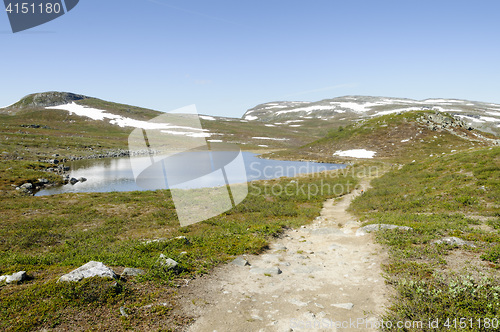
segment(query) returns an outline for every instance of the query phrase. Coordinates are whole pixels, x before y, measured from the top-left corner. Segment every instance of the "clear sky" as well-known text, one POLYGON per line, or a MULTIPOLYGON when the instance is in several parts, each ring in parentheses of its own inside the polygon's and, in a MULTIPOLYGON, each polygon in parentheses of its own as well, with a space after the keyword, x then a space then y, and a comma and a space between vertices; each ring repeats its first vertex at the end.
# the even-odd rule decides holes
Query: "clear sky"
POLYGON ((199 113, 239 117, 248 109, 260 103, 282 100, 313 101, 345 95, 363 95, 416 98, 455 98, 500 103, 500 0, 341 0, 252 0, 82 0, 69 14, 28 31, 12 34, 5 11, 0 12, 0 106, 9 105, 29 93, 55 90, 74 92, 108 100, 166 111, 196 103, 199 113))

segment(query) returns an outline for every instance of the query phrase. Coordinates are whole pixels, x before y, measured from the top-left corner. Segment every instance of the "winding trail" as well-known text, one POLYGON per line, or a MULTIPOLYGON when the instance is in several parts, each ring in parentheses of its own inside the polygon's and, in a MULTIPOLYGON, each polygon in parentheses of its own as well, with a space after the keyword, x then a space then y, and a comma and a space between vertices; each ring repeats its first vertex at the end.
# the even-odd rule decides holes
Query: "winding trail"
POLYGON ((310 224, 288 232, 280 239, 271 244, 271 249, 264 254, 256 256, 244 256, 252 266, 223 265, 207 278, 192 281, 187 294, 183 295, 183 305, 195 316, 199 317, 188 331, 192 332, 277 331, 377 331, 376 324, 386 305, 389 291, 381 274, 381 264, 387 255, 381 247, 373 242, 373 235, 359 236, 354 235, 360 223, 346 211, 352 199, 368 188, 370 179, 364 178, 356 190, 336 201, 332 199, 326 201, 319 217, 310 224), (281 274, 265 274, 256 268, 272 268, 279 267, 281 274))

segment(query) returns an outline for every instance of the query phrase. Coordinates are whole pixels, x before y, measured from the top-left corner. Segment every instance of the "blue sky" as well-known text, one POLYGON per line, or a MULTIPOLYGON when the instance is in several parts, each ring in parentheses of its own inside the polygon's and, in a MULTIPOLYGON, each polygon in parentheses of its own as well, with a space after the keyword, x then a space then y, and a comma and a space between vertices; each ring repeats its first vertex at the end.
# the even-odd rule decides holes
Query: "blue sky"
POLYGON ((55 90, 75 92, 107 100, 167 111, 195 103, 200 113, 239 117, 248 109, 260 103, 282 100, 314 101, 346 95, 371 95, 418 99, 435 98, 455 98, 500 103, 500 0, 467 1, 357 0, 256 0, 252 1, 128 0, 81 0, 78 6, 62 17, 28 31, 12 34, 6 12, 0 12, 1 67, 0 106, 7 105, 30 93, 55 90))

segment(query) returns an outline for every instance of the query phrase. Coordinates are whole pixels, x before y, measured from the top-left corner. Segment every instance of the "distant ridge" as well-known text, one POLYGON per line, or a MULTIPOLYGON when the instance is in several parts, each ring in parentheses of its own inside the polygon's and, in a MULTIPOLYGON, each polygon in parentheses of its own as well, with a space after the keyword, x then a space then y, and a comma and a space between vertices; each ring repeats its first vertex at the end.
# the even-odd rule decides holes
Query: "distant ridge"
POLYGON ((351 120, 355 121, 386 114, 420 110, 434 110, 451 114, 459 118, 478 129, 498 135, 500 134, 500 105, 496 104, 481 102, 456 99, 428 99, 419 101, 410 99, 385 97, 355 96, 344 96, 331 99, 327 99, 315 102, 304 102, 280 101, 261 104, 249 109, 242 118, 248 121, 260 121, 268 123, 278 123, 286 121, 303 121, 307 119, 340 120, 351 120))

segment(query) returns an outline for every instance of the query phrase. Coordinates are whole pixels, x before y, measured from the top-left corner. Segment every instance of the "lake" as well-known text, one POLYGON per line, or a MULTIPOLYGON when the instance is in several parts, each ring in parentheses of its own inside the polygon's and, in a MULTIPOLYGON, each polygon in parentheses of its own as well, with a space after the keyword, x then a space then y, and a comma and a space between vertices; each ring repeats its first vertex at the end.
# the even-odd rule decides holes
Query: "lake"
POLYGON ((342 168, 346 165, 308 162, 272 160, 258 158, 258 154, 247 152, 242 152, 236 156, 234 152, 219 152, 219 155, 212 153, 208 162, 204 162, 205 155, 201 155, 196 158, 180 159, 172 162, 170 157, 168 164, 161 160, 154 161, 152 157, 116 158, 75 161, 65 165, 72 167, 69 176, 75 178, 85 177, 88 181, 44 189, 36 193, 36 196, 42 196, 66 193, 78 193, 124 191, 151 190, 171 188, 198 188, 215 187, 228 184, 278 178, 283 176, 292 177, 299 174, 314 173, 342 168), (233 162, 233 167, 229 167, 230 161, 240 160, 240 164, 233 162), (210 170, 206 169, 205 164, 210 166, 210 170), (223 172, 214 172, 214 168, 223 172), (172 174, 178 174, 174 178, 172 174))

